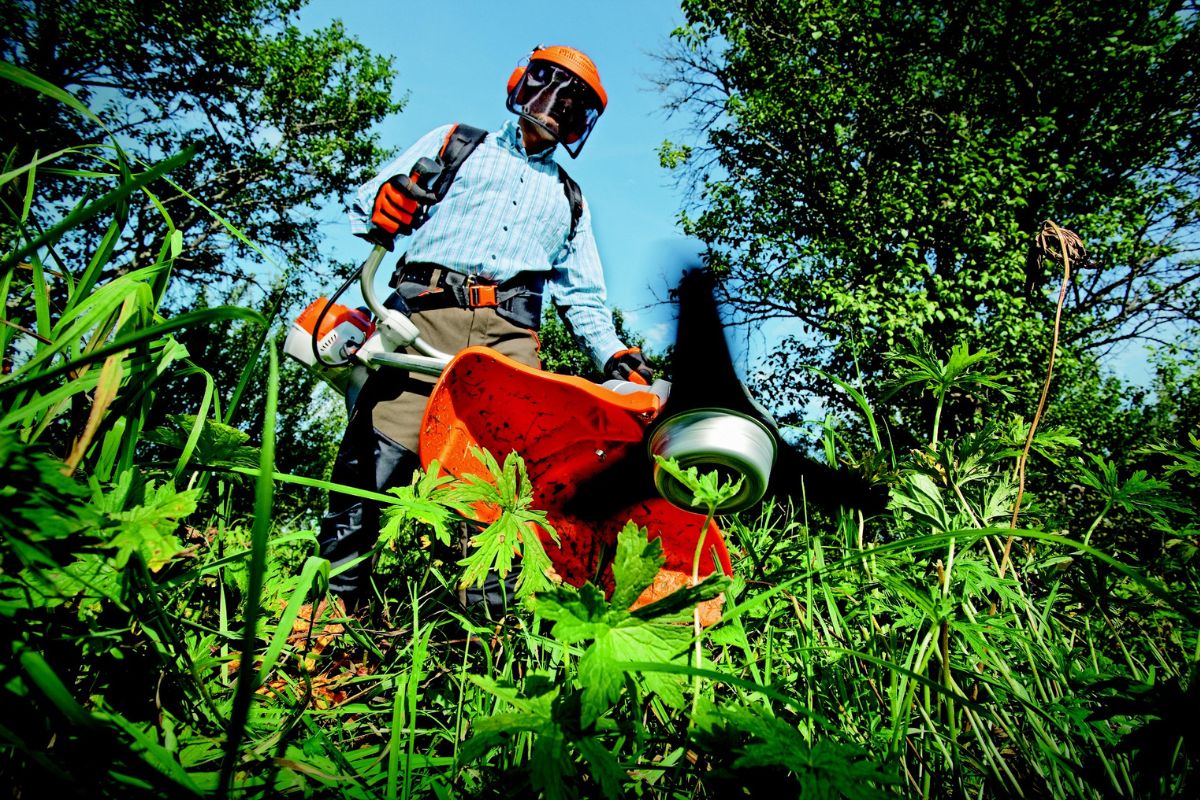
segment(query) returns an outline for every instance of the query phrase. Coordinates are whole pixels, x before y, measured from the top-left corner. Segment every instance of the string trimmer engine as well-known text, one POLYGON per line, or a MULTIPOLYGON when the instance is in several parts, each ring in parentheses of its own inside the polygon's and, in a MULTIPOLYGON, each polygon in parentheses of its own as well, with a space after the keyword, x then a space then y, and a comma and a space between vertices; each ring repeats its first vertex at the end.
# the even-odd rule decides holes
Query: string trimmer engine
POLYGON ((346 393, 352 381, 352 356, 374 332, 375 326, 367 312, 361 309, 347 307, 320 297, 309 305, 293 323, 284 343, 283 352, 307 366, 342 393, 346 393), (319 327, 314 338, 314 330, 319 323, 319 327))

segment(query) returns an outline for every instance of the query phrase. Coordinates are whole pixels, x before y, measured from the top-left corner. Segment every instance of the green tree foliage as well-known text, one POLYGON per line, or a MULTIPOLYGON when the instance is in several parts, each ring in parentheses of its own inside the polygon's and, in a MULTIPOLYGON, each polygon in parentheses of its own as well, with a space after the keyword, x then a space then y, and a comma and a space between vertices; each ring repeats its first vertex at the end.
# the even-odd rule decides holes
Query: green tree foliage
MULTIPOLYGON (((581 376, 598 382, 605 379, 597 366, 581 346, 562 316, 551 306, 544 311, 542 321, 538 334, 540 345, 539 354, 543 369, 560 374, 581 376)), ((626 328, 623 315, 618 308, 613 314, 617 337, 631 347, 644 347, 644 338, 626 328)), ((665 359, 659 360, 647 352, 646 357, 653 361, 657 374, 661 375, 666 364, 665 359)))
MULTIPOLYGON (((673 109, 689 113, 704 137, 697 148, 664 143, 662 161, 695 179, 697 209, 685 226, 709 245, 711 262, 726 277, 727 300, 751 322, 777 316, 800 322, 805 332, 774 352, 780 375, 798 364, 814 364, 835 374, 881 374, 884 350, 923 338, 941 355, 960 343, 997 352, 1000 368, 1018 377, 1016 401, 1027 410, 1044 373, 1062 265, 1026 257, 1043 220, 1051 219, 1081 234, 1092 262, 1074 274, 1066 299, 1062 344, 1065 354, 1091 358, 1128 339, 1160 337, 1168 320, 1191 332, 1200 312, 1195 244, 1200 228, 1200 153, 1193 136, 1200 119, 1200 34, 1194 1, 1095 2, 1014 0, 980 4, 802 0, 779 2, 690 0, 683 4, 688 24, 676 32, 663 83, 675 89, 673 109)), ((927 429, 932 409, 926 407, 912 425, 927 429)), ((951 413, 951 420, 973 410, 969 404, 951 413)))
MULTIPOLYGON (((0 102, 6 107, 3 149, 17 166, 55 154, 37 172, 38 201, 23 215, 25 185, 17 181, 0 188, 0 198, 21 222, 5 229, 26 241, 105 189, 88 175, 117 172, 99 145, 111 133, 132 162, 154 162, 191 144, 204 153, 151 184, 149 193, 121 207, 115 220, 101 217, 77 227, 57 241, 47 258, 52 273, 74 274, 91 259, 102 267, 92 279, 101 281, 155 264, 168 231, 177 236, 172 283, 162 303, 173 308, 204 307, 227 299, 263 308, 272 332, 257 324, 181 333, 181 341, 198 370, 183 380, 188 390, 164 395, 151 413, 150 425, 162 425, 170 415, 194 414, 194 400, 211 380, 223 408, 236 407, 236 417, 227 421, 250 433, 255 446, 263 424, 264 370, 253 370, 241 389, 242 365, 258 356, 264 341, 276 345, 278 323, 288 321, 303 279, 332 273, 321 251, 316 207, 339 199, 369 173, 386 154, 370 129, 387 114, 397 111, 390 60, 370 53, 336 23, 308 33, 296 24, 305 0, 204 0, 188 3, 102 0, 16 0, 0 8, 0 57, 71 93, 95 112, 101 124, 19 82, 0 81, 0 102), (263 269, 263 261, 287 266, 263 269)), ((314 379, 293 363, 284 364, 279 462, 305 476, 322 479, 340 432, 337 402, 313 403, 314 379)), ((324 504, 321 490, 290 486, 280 510, 298 524, 310 521, 324 504)), ((248 516, 251 486, 232 484, 230 498, 248 516)), ((65 304, 65 284, 50 280, 51 306, 65 304)), ((34 303, 17 305, 16 319, 32 327, 34 303)))
MULTIPOLYGON (((246 266, 262 257, 248 242, 233 235, 204 205, 286 262, 304 267, 292 277, 325 269, 318 247, 320 236, 312 208, 344 194, 385 156, 370 128, 401 105, 393 101, 390 60, 372 54, 337 23, 308 33, 295 24, 304 0, 200 0, 185 3, 118 0, 15 0, 0 7, 0 58, 74 94, 95 110, 132 158, 154 161, 194 143, 206 156, 170 173, 171 184, 155 184, 157 199, 184 239, 184 252, 173 268, 186 283, 174 286, 194 298, 199 286, 225 291, 247 280, 246 266)), ((104 140, 104 132, 66 107, 5 80, 0 83, 0 104, 6 109, 2 149, 16 163, 104 140)), ((123 234, 109 262, 110 270, 127 271, 153 263, 164 235, 163 215, 150 200, 129 206, 123 234)), ((59 180, 42 184, 46 192, 25 228, 46 227, 89 190, 52 169, 59 180)), ((90 231, 84 237, 59 243, 60 252, 91 254, 90 231)), ((9 193, 1 199, 20 209, 21 196, 9 193)))
MULTIPOLYGON (((554 582, 534 538, 552 518, 530 505, 528 474, 518 455, 494 454, 466 481, 431 470, 413 486, 393 489, 376 573, 413 565, 423 532, 446 546, 481 502, 499 513, 455 565, 430 562, 353 613, 324 597, 331 565, 312 553, 313 533, 293 530, 277 489, 293 480, 275 458, 287 395, 264 314, 231 305, 165 317, 158 313, 183 236, 169 236, 151 266, 101 280, 110 253, 101 241, 96 258, 47 267, 64 228, 119 217, 192 155, 170 156, 148 168, 132 162, 110 141, 89 175, 55 164, 112 201, 78 210, 53 234, 0 251, 0 353, 11 357, 0 375, 0 760, 6 790, 16 798, 475 798, 888 797, 1187 798, 1197 796, 1200 598, 1196 494, 1200 473, 1200 436, 1159 444, 1132 470, 1092 447, 1093 420, 1081 415, 1077 431, 1042 426, 1032 437, 1023 422, 988 404, 971 431, 929 428, 927 448, 872 454, 892 466, 890 513, 868 520, 846 511, 826 518, 779 505, 721 520, 734 574, 691 581, 663 597, 664 545, 653 532, 626 524, 610 556, 611 574, 577 587, 554 582), (527 598, 498 621, 457 605, 456 581, 494 568, 530 569, 527 598), (1023 445, 1071 478, 1078 519, 1049 503, 1027 503, 1009 528, 1020 480, 1012 466, 1023 445), (229 367, 232 388, 188 358, 208 330, 232 328, 205 359, 229 367), (226 500, 237 481, 253 484, 254 521, 240 517, 226 500), (698 600, 719 606, 720 619, 702 630, 685 622, 698 600), (257 407, 249 433, 230 424, 238 402, 257 407), (155 422, 167 396, 186 410, 155 422), (32 306, 33 326, 21 327, 10 312, 32 306), (66 449, 53 434, 70 410, 66 449), (659 600, 633 609, 651 587, 659 600), (251 374, 265 375, 257 402, 251 374)), ((966 391, 1002 394, 1010 387, 991 350, 962 344, 943 358, 919 348, 891 354, 897 393, 926 396, 935 410, 966 391)), ((1195 429, 1196 371, 1185 361, 1163 360, 1155 390, 1165 398, 1141 418, 1151 430, 1195 429)), ((13 183, 30 202, 5 224, 18 230, 41 199, 39 166, 26 163, 0 173, 0 190, 13 183)), ((691 469, 675 473, 710 510, 730 488, 691 469)), ((864 393, 842 381, 872 431, 879 430, 864 393)), ((1096 390, 1100 407, 1116 395, 1096 390)))

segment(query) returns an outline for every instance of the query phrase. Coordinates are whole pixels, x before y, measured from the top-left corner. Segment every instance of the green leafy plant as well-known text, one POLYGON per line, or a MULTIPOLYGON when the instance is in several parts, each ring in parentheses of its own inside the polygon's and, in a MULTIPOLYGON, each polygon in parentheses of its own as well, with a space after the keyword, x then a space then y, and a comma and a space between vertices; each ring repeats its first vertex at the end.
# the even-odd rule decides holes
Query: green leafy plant
MULTIPOLYGON (((695 466, 685 470, 673 459, 667 459, 656 455, 655 460, 659 468, 663 469, 683 486, 693 492, 692 506, 705 509, 706 515, 703 523, 696 533, 697 541, 693 554, 691 586, 699 585, 699 568, 703 545, 717 508, 724 502, 737 495, 744 480, 744 476, 735 482, 722 481, 719 472, 713 470, 701 474, 695 466)), ((701 670, 703 655, 700 642, 701 630, 700 609, 697 605, 693 613, 693 624, 695 640, 694 663, 697 670, 701 670)), ((698 674, 693 683, 693 716, 700 696, 700 679, 698 674)))
POLYGON ((979 369, 985 362, 995 359, 996 354, 983 350, 972 353, 967 344, 958 344, 953 347, 947 360, 941 362, 929 351, 928 344, 923 344, 909 352, 899 352, 890 359, 897 373, 884 396, 885 400, 901 390, 914 385, 931 392, 935 400, 931 437, 931 445, 936 448, 938 443, 942 413, 947 397, 952 391, 975 387, 997 390, 1002 395, 1007 393, 1001 382, 1008 376, 1001 373, 988 374, 979 369))
MULTIPOLYGON (((784 795, 832 797, 1191 797, 1197 782, 1195 716, 1200 620, 1195 493, 1200 439, 1187 427, 1189 396, 1160 407, 1164 435, 1131 452, 1108 446, 1070 415, 1037 429, 988 400, 1020 387, 990 369, 983 348, 954 347, 946 361, 909 351, 891 358, 910 403, 931 412, 930 445, 884 450, 893 433, 870 403, 883 392, 869 369, 852 384, 826 369, 822 375, 866 421, 862 430, 825 425, 822 438, 829 459, 852 449, 889 471, 890 512, 873 518, 771 503, 724 519, 713 512, 736 487, 666 460, 658 465, 691 489, 704 519, 696 534, 691 585, 631 611, 664 564, 660 533, 626 525, 611 556, 612 590, 553 581, 541 537, 554 538, 518 455, 479 455, 479 474, 456 480, 432 466, 412 485, 376 495, 289 472, 277 449, 283 397, 270 331, 246 328, 227 370, 212 374, 190 359, 184 334, 232 320, 261 325, 260 313, 235 307, 166 316, 161 301, 186 253, 154 191, 191 153, 144 165, 112 143, 11 162, 0 175, 5 229, 0 337, 6 368, 0 379, 0 617, 0 766, 13 794, 116 798, 237 797, 711 797, 784 795), (330 565, 313 554, 314 534, 280 515, 278 488, 357 492, 388 507, 376 565, 387 589, 353 612, 326 594, 330 565), (472 550, 457 565, 466 581, 521 568, 520 598, 502 620, 485 620, 461 605, 433 550, 457 545, 464 520, 475 519, 472 550), (110 257, 134 202, 158 209, 168 233, 146 270, 115 275, 110 257), (95 185, 58 223, 41 229, 31 221, 47 169, 95 185), (735 575, 699 579, 700 542, 714 523, 725 532, 735 575), (1031 499, 1018 529, 1008 521, 1018 479, 1012 464, 1029 452, 1031 499), (254 373, 263 377, 254 426, 234 421, 254 373), (72 259, 58 243, 68 230, 91 243, 87 259, 72 259), (700 629, 695 606, 722 597, 721 620, 700 629), (1008 568, 998 542, 1015 542, 1008 568)), ((6 66, 1 73, 87 117, 78 99, 6 66)))
POLYGON ((526 679, 521 687, 504 687, 480 678, 471 679, 513 709, 475 722, 476 732, 462 752, 467 762, 483 757, 490 749, 511 743, 516 732, 525 732, 532 738, 529 764, 534 788, 550 797, 576 796, 564 790, 563 780, 577 775, 575 760, 580 758, 590 766, 604 797, 621 797, 618 762, 603 741, 617 729, 606 717, 627 693, 626 685, 637 674, 647 689, 672 708, 681 708, 685 701, 676 677, 643 670, 647 664, 685 664, 690 637, 687 628, 679 625, 680 616, 695 604, 721 594, 728 581, 717 575, 696 586, 683 588, 652 604, 630 612, 629 606, 652 582, 665 560, 659 540, 648 540, 645 531, 630 523, 619 534, 613 569, 615 587, 610 600, 590 582, 578 589, 562 585, 536 595, 532 610, 554 623, 551 635, 566 645, 587 643, 577 662, 572 686, 563 687, 538 674, 526 679))
POLYGON ((1187 509, 1169 494, 1170 486, 1167 482, 1150 478, 1145 470, 1138 470, 1123 481, 1119 479, 1116 466, 1113 462, 1094 454, 1089 454, 1089 458, 1095 466, 1095 470, 1088 469, 1081 461, 1078 468, 1080 481, 1098 494, 1104 502, 1103 507, 1083 536, 1084 545, 1089 543, 1097 528, 1114 508, 1130 512, 1142 512, 1149 515, 1160 527, 1169 527, 1163 515, 1166 511, 1183 512, 1187 509))
POLYGON ((480 503, 499 512, 497 518, 469 539, 469 545, 475 549, 460 562, 464 569, 460 581, 462 586, 482 586, 489 572, 494 571, 503 577, 512 571, 515 559, 520 561, 520 571, 516 586, 516 598, 523 599, 554 584, 552 564, 539 538, 541 530, 557 542, 557 535, 546 519, 546 513, 532 509, 532 491, 523 461, 514 453, 508 454, 502 468, 488 451, 476 448, 473 453, 488 472, 487 477, 470 474, 449 495, 450 501, 464 505, 480 503))

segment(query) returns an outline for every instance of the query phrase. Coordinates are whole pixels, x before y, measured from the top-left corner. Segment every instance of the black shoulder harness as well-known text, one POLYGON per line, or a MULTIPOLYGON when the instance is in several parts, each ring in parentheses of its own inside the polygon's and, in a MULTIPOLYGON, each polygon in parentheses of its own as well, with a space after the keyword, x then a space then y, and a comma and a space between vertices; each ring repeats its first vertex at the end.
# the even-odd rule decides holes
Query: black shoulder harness
MULTIPOLYGON (((441 170, 431 189, 439 201, 443 199, 452 184, 461 165, 487 136, 486 130, 463 124, 455 124, 447 135, 437 159, 441 170)), ((583 198, 581 188, 567 173, 563 167, 558 166, 558 175, 571 209, 571 222, 567 241, 573 241, 583 212, 583 198)))

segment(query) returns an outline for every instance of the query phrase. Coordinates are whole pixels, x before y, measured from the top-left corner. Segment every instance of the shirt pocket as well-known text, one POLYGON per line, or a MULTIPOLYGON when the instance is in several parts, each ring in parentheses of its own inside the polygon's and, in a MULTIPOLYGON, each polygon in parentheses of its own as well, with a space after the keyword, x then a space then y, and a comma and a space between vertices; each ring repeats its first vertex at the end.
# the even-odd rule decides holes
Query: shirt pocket
POLYGON ((531 205, 536 206, 532 221, 536 221, 537 238, 547 263, 552 266, 561 259, 563 248, 569 231, 570 217, 569 203, 555 166, 554 174, 539 173, 537 199, 531 205))

